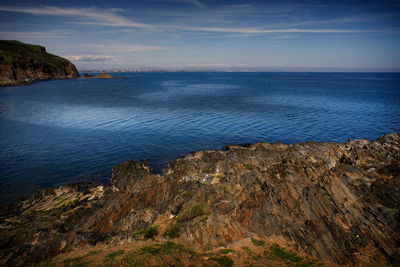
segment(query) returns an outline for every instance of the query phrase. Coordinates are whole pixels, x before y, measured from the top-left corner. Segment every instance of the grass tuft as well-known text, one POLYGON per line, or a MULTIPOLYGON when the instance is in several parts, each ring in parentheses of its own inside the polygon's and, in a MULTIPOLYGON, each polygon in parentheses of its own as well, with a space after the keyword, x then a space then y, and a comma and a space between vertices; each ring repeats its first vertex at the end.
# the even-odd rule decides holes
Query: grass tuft
POLYGON ((295 263, 303 260, 303 258, 299 256, 295 253, 288 251, 276 244, 272 244, 270 248, 270 253, 275 257, 279 259, 295 263))
POLYGON ((212 258, 213 260, 217 262, 220 266, 227 267, 233 266, 234 262, 232 259, 227 256, 222 256, 220 257, 216 257, 212 258))
POLYGON ((175 224, 171 226, 165 231, 164 235, 170 238, 178 238, 180 235, 180 226, 177 222, 177 224, 175 224))
POLYGON ((107 255, 106 256, 107 259, 112 260, 116 258, 118 256, 124 254, 124 250, 116 250, 118 251, 114 251, 110 253, 107 255))
POLYGON ((189 221, 197 217, 206 214, 204 205, 198 203, 193 205, 192 206, 181 214, 178 218, 178 222, 184 222, 189 221))
POLYGON ((228 254, 232 252, 236 252, 234 250, 230 249, 222 249, 218 251, 220 252, 218 253, 224 254, 228 254))
POLYGON ((158 233, 158 227, 156 226, 152 227, 150 227, 145 230, 144 231, 143 235, 145 239, 154 239, 154 238, 158 233))
POLYGON ((251 242, 256 246, 263 246, 261 247, 265 246, 265 242, 264 240, 260 240, 253 238, 251 238, 251 242))

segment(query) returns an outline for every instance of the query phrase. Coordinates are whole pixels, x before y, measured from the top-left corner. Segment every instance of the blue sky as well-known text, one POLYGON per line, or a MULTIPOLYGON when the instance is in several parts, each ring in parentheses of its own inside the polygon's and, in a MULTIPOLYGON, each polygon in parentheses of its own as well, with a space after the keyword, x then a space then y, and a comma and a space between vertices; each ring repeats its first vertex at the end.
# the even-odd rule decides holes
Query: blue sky
POLYGON ((49 52, 69 58, 80 69, 94 68, 99 69, 128 68, 142 67, 176 69, 299 71, 400 71, 400 1, 257 1, 187 0, 97 1, 65 1, 53 0, 31 1, 16 1, 2 0, 0 6, 0 39, 13 39, 25 42, 44 45, 49 52))

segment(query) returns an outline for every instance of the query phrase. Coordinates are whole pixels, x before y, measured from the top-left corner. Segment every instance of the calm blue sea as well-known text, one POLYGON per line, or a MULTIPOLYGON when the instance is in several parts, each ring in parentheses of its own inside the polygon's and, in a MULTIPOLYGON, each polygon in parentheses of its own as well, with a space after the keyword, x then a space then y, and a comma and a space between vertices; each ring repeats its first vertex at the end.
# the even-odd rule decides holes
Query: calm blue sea
POLYGON ((104 180, 109 178, 110 169, 119 162, 131 159, 139 160, 148 159, 154 170, 159 172, 171 160, 196 150, 219 149, 228 144, 239 144, 255 142, 276 142, 291 143, 310 140, 344 142, 349 138, 353 139, 360 138, 374 139, 385 133, 400 132, 400 74, 378 73, 214 73, 201 72, 193 73, 118 73, 114 75, 128 78, 117 80, 104 80, 86 79, 43 81, 26 86, 0 87, 0 203, 4 204, 29 194, 40 188, 87 180, 104 180))

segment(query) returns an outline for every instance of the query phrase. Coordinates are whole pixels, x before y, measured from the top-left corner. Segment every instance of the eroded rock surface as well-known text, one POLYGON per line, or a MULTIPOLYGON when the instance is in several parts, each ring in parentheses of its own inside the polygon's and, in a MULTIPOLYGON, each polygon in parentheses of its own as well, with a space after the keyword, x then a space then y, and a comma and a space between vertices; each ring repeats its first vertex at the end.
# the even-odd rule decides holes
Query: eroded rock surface
POLYGON ((51 189, 41 190, 30 198, 7 207, 0 213, 0 256, 3 264, 11 266, 39 262, 75 247, 93 245, 100 242, 130 243, 141 237, 137 235, 150 227, 158 227, 159 237, 173 226, 177 229, 176 237, 194 250, 205 251, 228 245, 243 239, 255 236, 262 238, 278 237, 286 241, 287 245, 317 258, 339 264, 400 264, 400 136, 395 134, 381 136, 377 141, 355 140, 345 144, 308 142, 290 145, 259 143, 244 147, 227 145, 223 151, 200 151, 172 161, 162 174, 154 175, 145 162, 128 161, 120 164, 114 168, 111 186, 91 184, 68 186, 51 189))

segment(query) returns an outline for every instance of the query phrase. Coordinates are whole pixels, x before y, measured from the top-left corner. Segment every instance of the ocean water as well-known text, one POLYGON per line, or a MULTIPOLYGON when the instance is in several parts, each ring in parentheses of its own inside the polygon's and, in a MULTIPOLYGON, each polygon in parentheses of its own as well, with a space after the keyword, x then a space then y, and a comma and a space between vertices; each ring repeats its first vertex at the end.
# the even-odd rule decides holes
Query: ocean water
POLYGON ((81 181, 96 180, 104 181, 109 179, 111 169, 119 162, 131 159, 140 160, 147 159, 154 170, 159 173, 171 160, 196 150, 219 149, 226 145, 259 142, 276 142, 291 143, 303 141, 345 142, 349 139, 365 138, 374 139, 385 133, 400 133, 400 74, 380 73, 211 73, 204 72, 188 73, 162 73, 118 73, 114 75, 128 79, 110 80, 82 79, 45 81, 26 86, 0 87, 0 206, 30 194, 40 188, 81 181))

